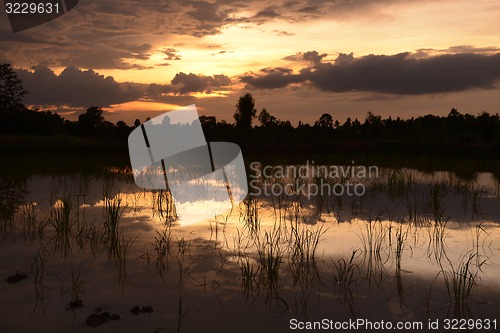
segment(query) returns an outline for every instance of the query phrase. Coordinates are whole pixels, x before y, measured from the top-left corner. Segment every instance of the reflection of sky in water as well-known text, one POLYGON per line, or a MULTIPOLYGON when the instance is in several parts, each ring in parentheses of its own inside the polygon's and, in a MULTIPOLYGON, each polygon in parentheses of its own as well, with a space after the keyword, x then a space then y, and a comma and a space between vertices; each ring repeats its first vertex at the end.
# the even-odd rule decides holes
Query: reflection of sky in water
POLYGON ((490 174, 479 173, 474 181, 463 181, 447 173, 423 174, 408 170, 401 171, 414 177, 415 185, 410 191, 389 190, 387 183, 391 175, 391 170, 381 170, 381 177, 370 187, 363 199, 342 197, 340 206, 337 198, 323 198, 331 213, 318 213, 317 198, 301 199, 300 206, 290 198, 278 205, 277 198, 260 198, 256 204, 261 225, 258 237, 246 227, 244 205, 223 216, 186 227, 173 223, 170 236, 170 254, 157 263, 158 243, 154 241, 165 228, 166 216, 154 209, 157 195, 137 188, 133 183, 116 178, 72 177, 34 177, 29 180, 26 202, 36 202, 39 220, 48 220, 52 203, 70 194, 72 201, 72 219, 102 228, 106 203, 103 197, 119 199, 123 212, 120 222, 122 242, 133 242, 126 255, 125 269, 108 255, 108 249, 100 243, 93 249, 90 240, 84 237, 81 246, 73 239, 69 253, 64 256, 49 237, 54 233, 50 223, 41 239, 37 232, 22 231, 22 209, 16 215, 16 230, 4 229, 0 250, 4 254, 0 260, 0 274, 4 279, 18 271, 27 273, 29 278, 15 285, 0 284, 3 331, 91 331, 83 323, 96 307, 107 303, 110 312, 122 315, 122 320, 105 324, 95 331, 177 331, 180 313, 185 314, 180 326, 186 331, 251 331, 269 328, 279 331, 287 330, 289 318, 317 320, 324 318, 343 320, 353 317, 390 320, 423 320, 447 317, 457 314, 495 319, 495 305, 500 300, 499 289, 500 216, 498 186, 490 174), (241 254, 245 252, 254 268, 258 266, 258 249, 254 242, 267 232, 272 233, 276 225, 282 225, 282 239, 276 247, 284 250, 280 271, 280 279, 275 287, 260 281, 249 289, 242 288, 241 254), (472 263, 483 262, 476 286, 468 304, 457 308, 450 304, 443 281, 443 273, 458 269, 459 263, 470 253, 476 253, 472 263), (324 228, 317 250, 314 268, 308 264, 301 278, 296 279, 287 240, 292 231, 290 219, 299 222, 300 230, 314 232, 324 228), (429 185, 437 181, 449 184, 439 192, 439 215, 445 225, 443 242, 436 241, 432 209, 418 209, 412 202, 429 202, 437 196, 431 194, 429 185), (79 271, 84 281, 83 308, 73 311, 65 310, 71 299, 71 270, 79 271), (357 282, 343 288, 334 281, 342 257, 348 262, 355 250, 353 277, 357 282), (128 311, 135 306, 153 305, 157 312, 134 316, 128 311), (366 250, 370 242, 366 221, 372 219, 372 244, 382 244, 379 252, 370 253, 366 250), (412 208, 418 212, 418 225, 398 222, 408 218, 412 208), (43 263, 43 279, 36 283, 34 263, 43 263), (398 235, 403 240, 400 260, 397 255, 398 235))

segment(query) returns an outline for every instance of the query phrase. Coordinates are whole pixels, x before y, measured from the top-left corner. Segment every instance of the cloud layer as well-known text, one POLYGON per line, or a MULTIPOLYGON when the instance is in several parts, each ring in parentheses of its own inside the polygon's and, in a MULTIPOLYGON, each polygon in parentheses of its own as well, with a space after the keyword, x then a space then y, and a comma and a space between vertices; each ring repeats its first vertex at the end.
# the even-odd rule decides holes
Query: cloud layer
POLYGON ((95 105, 105 107, 113 104, 117 104, 135 100, 143 97, 143 88, 140 84, 126 83, 119 83, 115 81, 113 77, 100 75, 96 72, 92 70, 87 70, 83 71, 75 67, 69 67, 65 69, 58 75, 46 66, 38 65, 33 71, 19 70, 18 75, 23 82, 24 87, 28 92, 25 97, 25 103, 32 105, 64 105, 72 107, 81 107, 95 105))
MULTIPOLYGON (((339 19, 385 5, 409 3, 407 0, 333 0, 277 0, 271 6, 266 2, 254 0, 221 0, 217 1, 185 0, 88 0, 82 1, 69 13, 58 19, 34 29, 28 30, 20 34, 12 34, 6 18, 0 22, 0 41, 7 43, 0 50, 0 61, 16 59, 25 67, 40 63, 50 66, 63 67, 75 66, 81 68, 104 69, 146 69, 136 61, 150 59, 153 43, 160 36, 165 45, 175 44, 176 36, 187 36, 200 37, 219 34, 224 27, 239 24, 258 26, 268 22, 279 22, 295 23, 299 21, 317 20, 319 17, 339 19), (36 63, 31 58, 37 58, 36 63)), ((168 60, 179 59, 174 48, 167 48, 165 53, 168 60)), ((284 30, 274 30, 279 36, 290 36, 294 34, 284 30)))
POLYGON ((260 73, 251 75, 244 75, 239 78, 250 88, 265 89, 283 88, 291 84, 309 85, 322 91, 335 92, 365 91, 369 92, 412 95, 462 91, 473 88, 493 88, 500 78, 500 53, 488 55, 467 53, 457 54, 448 54, 430 57, 416 58, 409 52, 392 55, 372 55, 356 58, 351 54, 340 54, 334 62, 321 62, 324 56, 314 51, 287 58, 289 60, 302 60, 310 62, 308 66, 303 68, 297 73, 287 68, 262 69, 260 73))
POLYGON ((199 92, 206 93, 227 88, 231 84, 231 80, 225 75, 216 75, 210 76, 180 73, 176 75, 170 84, 143 84, 126 82, 122 83, 118 82, 111 76, 104 76, 92 70, 82 70, 75 67, 67 67, 57 76, 48 66, 38 65, 32 71, 24 70, 18 70, 18 76, 22 81, 25 88, 28 92, 25 97, 25 103, 29 105, 62 105, 72 107, 87 107, 92 105, 107 107, 111 105, 124 103, 141 99, 146 99, 156 101, 163 101, 170 99, 176 95, 182 95, 199 92))

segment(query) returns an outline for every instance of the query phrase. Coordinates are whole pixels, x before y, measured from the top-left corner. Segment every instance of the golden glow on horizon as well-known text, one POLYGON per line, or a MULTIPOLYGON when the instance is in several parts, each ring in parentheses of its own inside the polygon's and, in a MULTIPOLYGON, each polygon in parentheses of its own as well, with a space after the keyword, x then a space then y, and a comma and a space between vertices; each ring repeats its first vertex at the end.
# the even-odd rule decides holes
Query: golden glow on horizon
POLYGON ((140 101, 135 101, 119 104, 113 105, 109 108, 105 108, 111 113, 124 111, 128 112, 147 111, 153 110, 156 111, 169 111, 184 107, 179 105, 166 103, 154 102, 143 101, 139 100, 140 101))

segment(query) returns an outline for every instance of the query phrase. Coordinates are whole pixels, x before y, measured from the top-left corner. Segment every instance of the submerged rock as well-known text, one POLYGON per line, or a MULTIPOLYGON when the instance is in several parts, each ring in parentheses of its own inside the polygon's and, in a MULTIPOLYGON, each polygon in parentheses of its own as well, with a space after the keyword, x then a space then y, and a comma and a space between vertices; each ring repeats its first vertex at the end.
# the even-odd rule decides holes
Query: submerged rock
POLYGON ((86 325, 87 325, 94 328, 99 326, 109 321, 109 318, 106 316, 101 314, 93 313, 86 319, 86 325))
POLYGON ((151 313, 155 311, 155 309, 151 306, 143 306, 142 308, 136 305, 130 310, 132 314, 136 315, 136 316, 140 314, 141 313, 151 313))
POLYGON ((6 282, 10 284, 14 284, 19 282, 23 280, 28 278, 28 275, 24 274, 22 274, 16 273, 15 275, 11 276, 6 279, 6 282))
POLYGON ((137 315, 139 315, 141 313, 141 309, 140 307, 136 305, 137 306, 135 306, 130 310, 132 314, 137 315))
POLYGON ((120 320, 121 318, 122 317, 118 314, 112 314, 110 319, 113 320, 120 320))
POLYGON ((86 324, 91 327, 96 327, 101 325, 111 320, 115 321, 116 320, 120 320, 121 316, 120 315, 115 313, 111 314, 110 312, 104 311, 99 313, 94 313, 89 316, 86 321, 86 324))

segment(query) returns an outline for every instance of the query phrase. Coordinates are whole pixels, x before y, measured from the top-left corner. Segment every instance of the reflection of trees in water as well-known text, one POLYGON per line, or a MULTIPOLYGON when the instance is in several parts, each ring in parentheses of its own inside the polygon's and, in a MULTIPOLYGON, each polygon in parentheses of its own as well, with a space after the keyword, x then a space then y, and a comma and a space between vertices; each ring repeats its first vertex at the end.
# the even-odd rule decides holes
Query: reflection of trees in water
POLYGON ((26 185, 25 181, 21 181, 14 179, 4 178, 0 178, 0 230, 2 233, 5 232, 9 225, 13 223, 14 214, 21 203, 25 202, 25 196, 27 192, 26 185))

